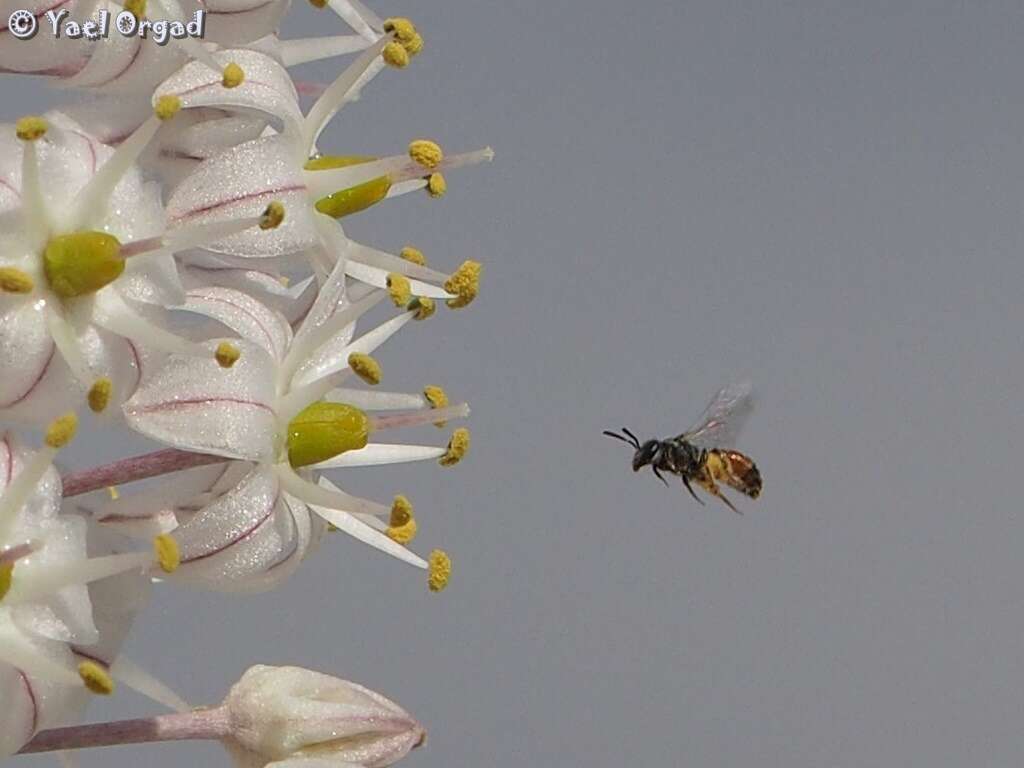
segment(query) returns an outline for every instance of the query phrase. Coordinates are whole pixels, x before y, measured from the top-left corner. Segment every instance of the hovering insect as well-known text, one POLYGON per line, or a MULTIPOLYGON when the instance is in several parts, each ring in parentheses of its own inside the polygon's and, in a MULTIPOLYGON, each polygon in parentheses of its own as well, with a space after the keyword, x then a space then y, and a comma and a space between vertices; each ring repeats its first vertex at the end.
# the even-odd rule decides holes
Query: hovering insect
POLYGON ((737 513, 741 513, 720 490, 718 483, 722 483, 754 499, 760 495, 762 482, 759 470, 751 458, 730 448, 752 408, 752 389, 749 381, 725 387, 717 393, 694 426, 680 435, 662 440, 651 439, 641 444, 637 437, 627 428, 622 428, 622 434, 605 430, 603 434, 625 442, 635 449, 632 465, 635 472, 650 464, 655 475, 668 486, 662 472, 678 475, 688 491, 699 503, 703 504, 690 483, 695 483, 737 513))

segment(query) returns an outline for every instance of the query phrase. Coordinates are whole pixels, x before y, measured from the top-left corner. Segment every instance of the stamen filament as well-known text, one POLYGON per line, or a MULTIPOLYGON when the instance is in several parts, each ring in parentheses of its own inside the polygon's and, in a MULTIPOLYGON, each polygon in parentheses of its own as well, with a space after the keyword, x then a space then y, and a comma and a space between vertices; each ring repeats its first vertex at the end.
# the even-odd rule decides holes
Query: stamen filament
POLYGON ((45 446, 26 459, 20 472, 15 475, 5 491, 0 498, 0 542, 6 539, 19 511, 38 484, 50 466, 56 453, 56 449, 45 446))
POLYGON ((11 629, 6 631, 0 631, 0 660, 20 670, 27 675, 51 681, 63 685, 77 687, 82 685, 81 679, 76 671, 69 666, 62 665, 37 652, 34 647, 11 629))
POLYGON ((115 680, 174 711, 185 713, 191 710, 190 705, 168 686, 145 670, 120 654, 110 668, 110 673, 115 680))
POLYGON ((50 223, 45 202, 41 190, 39 175, 38 158, 35 147, 35 141, 22 141, 23 150, 21 174, 21 187, 23 226, 31 241, 27 244, 34 250, 40 248, 44 242, 50 227, 50 223))
POLYGON ((346 452, 326 461, 313 465, 312 468, 318 470, 347 467, 373 466, 429 460, 444 456, 447 449, 442 447, 418 445, 371 443, 360 449, 346 452))
POLYGON ((374 42, 359 35, 339 35, 319 38, 293 39, 279 42, 279 48, 280 56, 285 67, 290 67, 311 62, 323 60, 364 50, 374 42))
POLYGON ((50 335, 62 357, 79 383, 86 387, 91 387, 97 377, 90 367, 79 345, 78 338, 70 324, 62 315, 60 310, 47 306, 44 310, 44 315, 50 335))
MULTIPOLYGON (((384 289, 387 287, 387 276, 390 270, 368 265, 354 259, 350 259, 345 262, 345 273, 356 280, 384 289)), ((413 295, 441 299, 450 299, 455 297, 439 286, 417 280, 410 280, 410 290, 413 295)))
POLYGON ((418 394, 397 393, 363 389, 343 388, 335 388, 326 393, 326 399, 351 405, 364 410, 388 410, 417 409, 425 407, 427 403, 424 397, 418 394))
POLYGON ((347 255, 350 259, 354 259, 364 264, 378 268, 385 271, 397 272, 415 280, 427 281, 435 283, 441 283, 448 279, 449 275, 439 271, 377 249, 353 241, 347 255))
POLYGON ((418 426, 435 422, 468 417, 470 410, 468 403, 461 403, 449 407, 437 409, 430 409, 385 415, 369 416, 371 427, 374 431, 393 428, 418 426))
POLYGON ((173 353, 200 357, 209 355, 208 351, 201 345, 167 331, 149 321, 131 309, 116 293, 108 292, 102 296, 102 301, 97 300, 94 315, 94 323, 121 337, 134 339, 163 351, 173 353))
POLYGON ((12 604, 31 602, 69 586, 89 583, 111 576, 131 571, 144 569, 153 563, 153 557, 151 553, 142 552, 110 555, 57 564, 48 564, 44 572, 32 572, 31 576, 23 581, 19 580, 19 570, 15 570, 12 587, 5 601, 12 604))

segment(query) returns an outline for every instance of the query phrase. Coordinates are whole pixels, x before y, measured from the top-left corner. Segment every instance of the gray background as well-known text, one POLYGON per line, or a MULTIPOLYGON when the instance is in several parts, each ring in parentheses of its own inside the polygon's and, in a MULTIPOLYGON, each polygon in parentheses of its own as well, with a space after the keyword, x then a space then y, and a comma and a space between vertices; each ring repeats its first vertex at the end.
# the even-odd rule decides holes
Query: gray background
MULTIPOLYGON (((442 544, 455 557, 455 582, 442 596, 428 594, 420 574, 349 540, 334 536, 281 591, 257 598, 234 598, 161 588, 127 651, 197 704, 215 702, 250 662, 299 663, 362 681, 398 700, 430 727, 430 743, 407 761, 418 768, 488 766, 1019 766, 1024 686, 1019 458, 1024 170, 1024 10, 1017 2, 820 2, 461 0, 402 3, 378 3, 382 15, 407 10, 427 37, 428 49, 405 74, 386 73, 326 133, 325 147, 344 152, 399 152, 411 136, 433 135, 451 149, 493 144, 495 164, 453 175, 445 201, 408 197, 351 220, 352 235, 389 249, 414 241, 439 265, 479 256, 486 264, 485 293, 471 309, 399 335, 381 355, 389 389, 441 382, 474 404, 472 458, 452 472, 429 466, 353 472, 345 487, 365 495, 411 494, 421 522, 420 552, 442 544), (762 466, 766 492, 740 516, 629 471, 629 451, 599 433, 626 424, 642 435, 671 434, 687 426, 719 385, 744 374, 754 379, 760 403, 740 443, 762 466)), ((86 765, 225 765, 215 746, 167 746, 86 754, 86 765)), ((28 80, 3 79, 7 119, 31 107, 28 80)), ((110 433, 78 448, 76 461, 128 451, 124 438, 110 433)), ((96 718, 156 710, 129 692, 91 711, 96 718)), ((297 6, 285 31, 309 35, 325 17, 297 6)), ((330 80, 338 64, 307 66, 306 77, 330 80)))

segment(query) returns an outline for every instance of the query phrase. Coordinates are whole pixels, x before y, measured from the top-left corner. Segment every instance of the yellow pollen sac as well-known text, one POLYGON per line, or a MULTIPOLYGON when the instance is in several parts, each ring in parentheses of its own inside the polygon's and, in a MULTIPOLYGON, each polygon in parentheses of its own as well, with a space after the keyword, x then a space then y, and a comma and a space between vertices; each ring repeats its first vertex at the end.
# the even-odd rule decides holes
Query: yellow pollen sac
POLYGON ((402 41, 410 40, 418 34, 414 24, 408 18, 402 17, 394 17, 384 20, 382 27, 384 32, 392 33, 397 40, 402 41))
POLYGON ((409 145, 408 150, 410 158, 425 168, 432 170, 436 168, 443 160, 443 151, 439 145, 433 141, 420 139, 412 141, 409 145))
POLYGON ((407 245, 400 250, 399 254, 400 258, 420 266, 426 266, 426 258, 422 252, 412 246, 407 245))
POLYGON ((241 358, 241 352, 238 347, 229 342, 224 341, 217 346, 214 356, 218 364, 223 368, 230 368, 241 358))
POLYGON ((59 449, 67 445, 74 437, 77 430, 77 415, 72 411, 59 417, 50 423, 47 429, 44 440, 45 444, 51 448, 55 449, 59 449))
MULTIPOLYGON (((423 393, 432 408, 437 409, 449 406, 449 399, 446 393, 441 387, 433 385, 429 385, 424 388, 423 393)), ((447 421, 442 420, 433 423, 436 427, 441 428, 446 427, 447 421)))
POLYGON ((229 62, 222 71, 222 85, 228 89, 232 89, 242 84, 245 78, 244 70, 235 62, 229 62))
POLYGON ((168 534, 160 534, 154 538, 153 543, 154 554, 159 565, 162 571, 168 574, 175 572, 180 565, 181 561, 181 556, 178 544, 174 538, 168 534))
POLYGON ((311 5, 318 9, 323 9, 328 5, 327 0, 309 0, 311 5))
POLYGON ((16 294, 26 294, 31 292, 34 288, 34 282, 29 274, 19 269, 11 267, 0 267, 0 291, 16 294))
POLYGON ((386 44, 382 51, 382 57, 388 65, 398 69, 404 68, 408 66, 410 59, 409 53, 401 43, 392 41, 386 44))
POLYGON ((112 382, 110 378, 103 377, 96 380, 90 389, 87 396, 87 401, 90 409, 95 413, 101 413, 108 407, 112 393, 112 382))
POLYGON ((146 0, 125 0, 123 6, 125 10, 133 14, 136 18, 140 20, 144 18, 146 10, 146 0))
POLYGON ((161 121, 165 121, 174 117, 181 109, 181 101, 179 97, 174 95, 166 95, 159 97, 154 108, 154 113, 161 121))
POLYGON ((368 384, 373 385, 379 384, 382 378, 382 370, 380 365, 374 358, 369 355, 361 353, 351 353, 348 358, 348 365, 362 380, 368 384))
POLYGON ((5 563, 0 565, 0 601, 2 601, 9 591, 11 587, 13 579, 13 572, 15 563, 5 563))
POLYGON ((96 694, 103 695, 111 695, 115 689, 115 683, 108 671, 95 661, 87 660, 81 662, 78 666, 78 673, 87 689, 96 694))
POLYGON ((414 319, 420 321, 427 319, 435 313, 436 309, 434 301, 427 297, 416 297, 407 305, 406 310, 415 312, 414 319))
POLYGON ((443 197, 447 191, 447 185, 444 176, 440 173, 434 172, 427 179, 427 184, 426 188, 429 196, 436 199, 443 197))
POLYGON ((424 39, 417 32, 413 37, 407 40, 400 41, 406 51, 411 57, 419 54, 423 50, 424 44, 424 39))
POLYGON ((15 130, 17 138, 24 141, 34 141, 40 138, 46 134, 48 127, 46 120, 41 117, 33 116, 26 116, 17 120, 15 130))
POLYGON ((464 428, 458 428, 453 433, 448 446, 447 453, 439 459, 439 465, 446 467, 453 466, 461 461, 468 452, 470 445, 470 434, 468 429, 464 428))
POLYGON ((411 288, 410 281, 404 276, 398 273, 389 273, 386 278, 386 283, 389 294, 395 306, 400 307, 406 306, 412 299, 411 288))
POLYGON ((107 489, 109 495, 112 500, 116 500, 120 498, 120 494, 118 488, 115 486, 108 486, 107 489))
POLYGON ((410 519, 405 524, 398 526, 393 525, 388 527, 385 532, 388 537, 399 544, 406 545, 412 542, 415 538, 418 532, 418 525, 415 519, 410 519))
POLYGON ((264 230, 275 229, 283 222, 285 215, 285 209, 283 204, 279 201, 273 201, 267 207, 261 216, 259 227, 264 230))
POLYGON ((465 307, 471 303, 478 295, 482 270, 482 265, 478 262, 471 260, 466 260, 449 278, 444 284, 444 289, 449 293, 455 294, 455 298, 446 300, 447 306, 454 309, 465 307))
POLYGON ((43 255, 44 271, 51 289, 62 298, 72 298, 93 294, 114 281, 124 272, 125 260, 120 254, 121 245, 117 238, 106 233, 95 231, 87 231, 53 237, 47 244, 43 255))
POLYGON ((370 431, 370 421, 364 412, 350 405, 320 401, 309 405, 288 424, 287 445, 289 463, 295 468, 311 465, 330 459, 347 451, 361 449, 366 446, 370 431))
POLYGON ((447 586, 451 576, 452 563, 448 554, 441 550, 435 550, 430 553, 428 561, 429 565, 429 576, 428 583, 429 589, 433 592, 440 592, 447 586))

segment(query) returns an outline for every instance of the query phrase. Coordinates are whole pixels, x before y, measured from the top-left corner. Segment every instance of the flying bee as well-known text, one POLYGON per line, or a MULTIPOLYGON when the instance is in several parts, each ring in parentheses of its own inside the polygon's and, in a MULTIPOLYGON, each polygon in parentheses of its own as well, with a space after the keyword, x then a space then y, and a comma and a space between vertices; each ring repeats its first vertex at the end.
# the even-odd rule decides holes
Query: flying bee
POLYGON ((725 387, 716 394, 694 426, 677 436, 664 439, 651 439, 641 443, 629 429, 622 427, 622 434, 605 430, 603 434, 625 442, 635 449, 632 466, 635 472, 649 465, 656 476, 667 486, 668 482, 662 472, 678 475, 686 489, 699 503, 704 504, 692 487, 693 482, 737 512, 741 513, 721 491, 717 483, 722 483, 754 499, 759 497, 762 487, 760 472, 751 458, 731 447, 752 409, 752 389, 749 381, 725 387))

